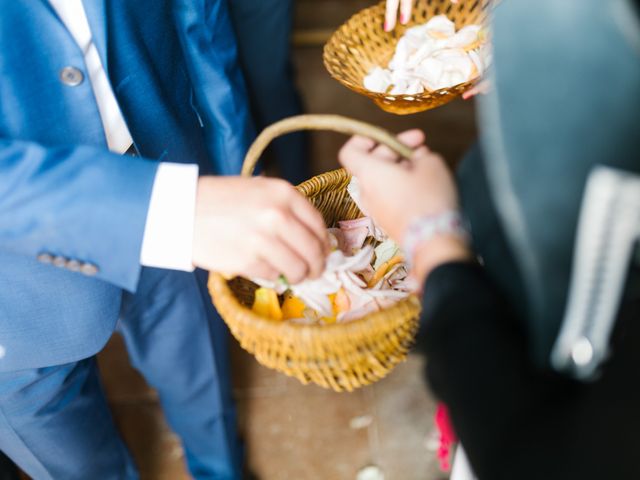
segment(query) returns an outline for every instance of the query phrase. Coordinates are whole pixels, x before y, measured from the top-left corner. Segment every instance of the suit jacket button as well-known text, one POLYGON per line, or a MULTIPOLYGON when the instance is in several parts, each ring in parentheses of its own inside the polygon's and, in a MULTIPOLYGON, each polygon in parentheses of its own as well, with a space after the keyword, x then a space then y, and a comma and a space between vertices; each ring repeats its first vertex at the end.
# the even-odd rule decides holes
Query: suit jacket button
POLYGON ((90 263, 83 263, 80 267, 80 272, 88 276, 93 276, 97 274, 98 272, 98 267, 90 263))
POLYGON ((76 86, 83 82, 84 76, 82 71, 75 67, 67 66, 61 69, 59 77, 61 82, 65 85, 70 86, 76 86))
POLYGON ((67 260, 65 257, 61 256, 55 256, 52 262, 54 266, 59 267, 65 267, 67 262, 67 260))
POLYGON ((81 264, 79 261, 75 260, 69 260, 66 265, 66 268, 71 271, 75 272, 79 272, 81 268, 81 264))
POLYGON ((53 261, 53 257, 51 254, 45 253, 41 253, 36 257, 38 261, 39 261, 46 264, 51 264, 53 261))

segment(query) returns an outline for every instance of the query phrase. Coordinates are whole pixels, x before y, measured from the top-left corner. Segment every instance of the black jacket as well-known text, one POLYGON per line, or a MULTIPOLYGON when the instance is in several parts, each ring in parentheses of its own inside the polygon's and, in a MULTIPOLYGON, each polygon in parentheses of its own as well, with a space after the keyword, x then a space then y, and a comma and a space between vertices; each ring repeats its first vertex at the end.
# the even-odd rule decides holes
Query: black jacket
POLYGON ((424 304, 424 326, 420 344, 427 354, 427 376, 433 390, 449 407, 453 423, 475 471, 481 480, 640 479, 640 276, 634 268, 630 273, 623 303, 612 340, 612 354, 597 381, 585 384, 533 368, 521 323, 510 310, 502 294, 479 265, 459 263, 441 266, 432 272, 425 285, 424 304))

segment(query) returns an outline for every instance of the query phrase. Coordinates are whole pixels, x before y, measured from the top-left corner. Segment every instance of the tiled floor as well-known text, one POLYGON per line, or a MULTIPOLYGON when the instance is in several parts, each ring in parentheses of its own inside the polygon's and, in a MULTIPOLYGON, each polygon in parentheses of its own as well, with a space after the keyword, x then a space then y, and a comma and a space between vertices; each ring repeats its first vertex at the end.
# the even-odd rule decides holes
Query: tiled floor
MULTIPOLYGON (((303 386, 297 381, 263 367, 234 343, 232 354, 235 393, 239 411, 239 427, 246 443, 250 469, 259 480, 330 480, 355 479, 359 470, 371 464, 379 467, 387 480, 434 480, 446 478, 437 468, 434 451, 437 445, 432 418, 434 404, 421 378, 424 358, 414 353, 386 378, 374 385, 349 393, 336 393, 313 386, 303 386)), ((117 423, 138 464, 144 480, 179 480, 189 478, 184 467, 183 453, 178 439, 167 426, 154 393, 137 373, 129 367, 122 339, 116 335, 99 357, 110 404, 117 423)))
MULTIPOLYGON (((447 477, 437 470, 434 453, 435 443, 432 418, 434 405, 421 377, 424 358, 414 354, 381 382, 350 394, 337 394, 312 386, 302 386, 296 381, 262 367, 250 356, 239 349, 234 341, 232 360, 234 381, 240 416, 240 429, 246 440, 251 469, 260 480, 355 480, 358 471, 369 464, 379 466, 387 480, 435 480, 447 477)), ((473 104, 458 100, 443 108, 411 116, 399 117, 382 112, 366 99, 354 94, 330 79, 322 64, 320 46, 295 48, 295 61, 299 75, 299 82, 308 111, 344 114, 386 127, 396 132, 413 127, 424 128, 431 148, 442 153, 452 164, 456 163, 475 137, 473 104)), ((185 472, 179 440, 167 427, 157 403, 157 396, 128 365, 121 338, 115 337, 100 356, 109 398, 118 424, 135 457, 144 478, 150 480, 178 480, 189 477, 185 472)), ((332 29, 359 7, 372 3, 365 0, 299 0, 297 27, 307 29, 332 29)), ((337 167, 336 152, 344 138, 331 133, 313 133, 312 167, 316 173, 337 167)))

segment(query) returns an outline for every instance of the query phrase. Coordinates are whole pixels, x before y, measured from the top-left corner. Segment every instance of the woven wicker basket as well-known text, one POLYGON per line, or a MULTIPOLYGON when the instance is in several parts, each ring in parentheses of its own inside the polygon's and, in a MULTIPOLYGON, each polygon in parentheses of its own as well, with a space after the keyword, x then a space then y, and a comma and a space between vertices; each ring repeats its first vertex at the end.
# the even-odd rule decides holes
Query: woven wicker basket
POLYGON ((363 79, 375 65, 386 67, 393 56, 397 42, 407 29, 418 24, 423 24, 435 15, 446 14, 456 25, 457 29, 470 24, 481 24, 486 22, 488 7, 492 0, 461 0, 456 5, 449 0, 415 0, 411 21, 406 25, 399 25, 391 32, 385 32, 383 28, 385 13, 385 1, 361 11, 353 16, 336 31, 324 47, 324 63, 331 76, 350 89, 370 98, 383 110, 397 114, 411 114, 437 107, 447 103, 471 88, 478 79, 451 87, 414 95, 394 95, 371 92, 363 87, 363 79))
MULTIPOLYGON (((219 273, 210 273, 209 289, 216 307, 243 348, 253 354, 260 363, 298 379, 305 384, 310 382, 337 391, 350 391, 381 379, 397 364, 405 359, 417 329, 420 304, 416 296, 411 296, 386 309, 349 322, 327 325, 306 325, 271 320, 251 312, 256 286, 253 282, 239 277, 228 281, 219 273)), ((281 121, 264 130, 249 150, 242 171, 245 176, 251 175, 258 159, 270 141, 282 134, 303 129, 328 130, 368 136, 388 146, 404 156, 410 155, 412 151, 385 131, 361 122, 334 115, 303 115, 281 121)), ((331 226, 340 220, 353 219, 362 216, 346 189, 350 179, 346 170, 340 169, 314 177, 297 187, 322 214, 327 225, 331 226)))

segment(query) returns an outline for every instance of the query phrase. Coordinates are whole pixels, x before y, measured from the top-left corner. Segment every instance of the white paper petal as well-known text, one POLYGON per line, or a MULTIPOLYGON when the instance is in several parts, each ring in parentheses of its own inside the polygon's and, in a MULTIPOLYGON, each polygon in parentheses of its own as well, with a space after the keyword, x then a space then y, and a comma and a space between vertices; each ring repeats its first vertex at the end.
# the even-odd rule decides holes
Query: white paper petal
POLYGON ((399 246, 391 239, 387 239, 376 247, 374 251, 376 256, 375 262, 373 266, 374 270, 377 270, 381 265, 390 260, 399 252, 399 246))
POLYGON ((455 24, 445 15, 438 15, 431 18, 426 24, 426 30, 432 37, 434 33, 438 33, 443 35, 449 37, 455 34, 455 24))
POLYGON ((459 30, 457 33, 449 38, 446 43, 448 48, 465 48, 470 46, 478 41, 478 35, 482 27, 479 25, 468 25, 459 30))
POLYGON ((477 76, 480 76, 484 74, 485 68, 483 60, 479 54, 477 50, 476 50, 468 52, 469 56, 476 68, 477 72, 477 76))
POLYGON ((363 79, 363 84, 365 88, 371 91, 381 93, 385 93, 391 84, 391 73, 387 70, 380 67, 376 67, 363 79))

